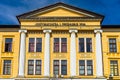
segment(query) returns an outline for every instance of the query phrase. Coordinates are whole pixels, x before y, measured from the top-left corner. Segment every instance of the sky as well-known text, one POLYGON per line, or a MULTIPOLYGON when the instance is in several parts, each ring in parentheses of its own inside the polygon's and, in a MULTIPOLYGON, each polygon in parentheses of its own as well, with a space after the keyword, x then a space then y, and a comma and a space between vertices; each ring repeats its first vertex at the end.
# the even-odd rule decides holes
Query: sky
POLYGON ((19 23, 16 17, 18 15, 31 11, 44 7, 49 5, 54 4, 58 2, 62 2, 76 7, 91 11, 105 16, 103 21, 102 24, 103 25, 120 25, 120 0, 0 0, 0 25, 5 25, 3 24, 12 25, 18 25, 19 23))

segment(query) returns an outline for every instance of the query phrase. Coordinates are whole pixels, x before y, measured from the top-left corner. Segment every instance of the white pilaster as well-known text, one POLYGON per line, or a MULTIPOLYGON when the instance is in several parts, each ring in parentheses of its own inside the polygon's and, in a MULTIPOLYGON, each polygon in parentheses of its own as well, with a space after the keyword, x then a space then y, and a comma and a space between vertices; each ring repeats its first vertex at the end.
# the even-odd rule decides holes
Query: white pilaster
POLYGON ((76 30, 69 30, 70 34, 71 33, 70 46, 70 71, 71 77, 76 76, 76 37, 75 33, 79 32, 76 30))
POLYGON ((96 34, 96 76, 99 77, 103 77, 103 69, 102 56, 102 49, 101 36, 102 30, 94 30, 94 31, 96 34))
POLYGON ((26 36, 27 30, 19 30, 19 31, 21 35, 20 44, 20 50, 19 63, 19 71, 18 76, 20 77, 24 77, 24 73, 25 63, 25 58, 26 44, 26 36))
POLYGON ((45 34, 45 42, 44 53, 45 51, 44 56, 44 76, 49 76, 50 74, 50 36, 51 30, 43 30, 43 31, 45 34))

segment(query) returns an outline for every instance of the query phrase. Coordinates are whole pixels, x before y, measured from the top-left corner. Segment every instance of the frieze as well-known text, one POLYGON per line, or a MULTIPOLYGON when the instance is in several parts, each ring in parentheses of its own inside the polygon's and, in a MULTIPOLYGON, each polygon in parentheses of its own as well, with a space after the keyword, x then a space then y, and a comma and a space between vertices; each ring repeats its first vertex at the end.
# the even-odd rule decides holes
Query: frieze
POLYGON ((36 26, 86 26, 86 24, 84 23, 36 23, 36 26))

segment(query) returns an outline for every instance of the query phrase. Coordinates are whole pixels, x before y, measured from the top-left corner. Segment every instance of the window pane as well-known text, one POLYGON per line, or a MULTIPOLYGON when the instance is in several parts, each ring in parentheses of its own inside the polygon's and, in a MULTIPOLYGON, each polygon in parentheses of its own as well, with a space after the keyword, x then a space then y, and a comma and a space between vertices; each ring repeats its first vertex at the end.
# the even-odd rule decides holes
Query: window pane
POLYGON ((36 52, 41 52, 42 50, 42 38, 37 38, 36 41, 36 52))
POLYGON ((54 52, 59 52, 59 38, 54 38, 54 52))
POLYGON ((79 52, 84 52, 84 38, 79 38, 79 52))
POLYGON ((87 52, 92 52, 92 39, 90 38, 86 38, 86 42, 87 52))
POLYGON ((41 73, 41 60, 36 60, 36 68, 35 73, 36 75, 40 75, 41 73))
POLYGON ((33 75, 34 71, 34 60, 28 60, 28 75, 33 75))
POLYGON ((3 73, 5 75, 10 75, 11 73, 11 60, 4 60, 3 73))
POLYGON ((5 41, 5 52, 12 52, 12 38, 6 38, 5 41))
POLYGON ((79 63, 79 75, 85 75, 85 61, 84 60, 80 60, 79 63))
POLYGON ((61 60, 61 74, 63 75, 67 75, 67 60, 61 60))
POLYGON ((109 38, 109 51, 112 52, 117 52, 116 39, 117 38, 109 38))
POLYGON ((61 52, 67 52, 67 38, 61 38, 61 52))
POLYGON ((93 67, 92 60, 87 60, 87 75, 93 75, 93 67))
POLYGON ((34 52, 34 45, 35 39, 33 38, 29 38, 29 52, 34 52))
POLYGON ((53 65, 53 71, 54 75, 59 75, 59 60, 54 60, 53 65))

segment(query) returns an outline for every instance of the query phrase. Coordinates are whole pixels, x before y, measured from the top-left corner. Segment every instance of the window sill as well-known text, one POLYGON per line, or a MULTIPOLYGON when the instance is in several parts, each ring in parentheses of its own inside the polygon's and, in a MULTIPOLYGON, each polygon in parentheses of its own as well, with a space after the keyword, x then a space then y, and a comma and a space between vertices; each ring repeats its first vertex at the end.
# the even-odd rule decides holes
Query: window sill
POLYGON ((54 52, 52 53, 58 54, 63 53, 61 54, 66 53, 68 52, 54 52))
POLYGON ((6 54, 11 53, 15 53, 13 52, 1 52, 4 53, 8 53, 6 54))
POLYGON ((38 53, 43 53, 41 52, 27 52, 31 54, 38 53))

